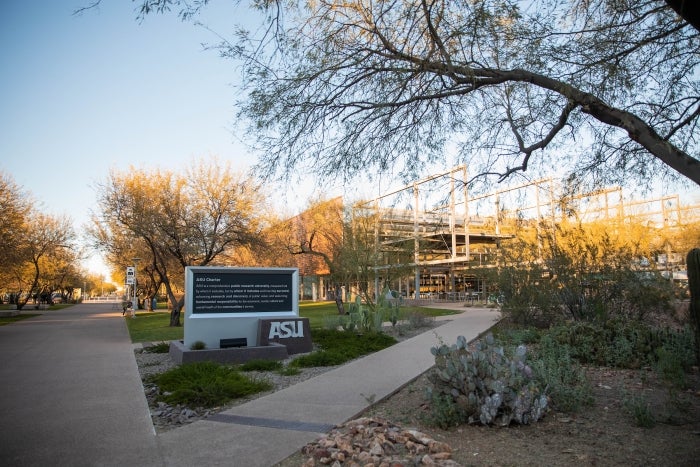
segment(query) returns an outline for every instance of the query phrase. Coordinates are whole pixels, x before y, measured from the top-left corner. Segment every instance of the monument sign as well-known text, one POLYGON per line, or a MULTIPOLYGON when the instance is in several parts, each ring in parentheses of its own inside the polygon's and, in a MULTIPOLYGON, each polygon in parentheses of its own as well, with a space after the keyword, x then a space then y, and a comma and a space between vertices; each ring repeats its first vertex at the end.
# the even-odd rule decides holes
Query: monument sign
POLYGON ((259 342, 259 322, 262 318, 296 323, 298 319, 298 268, 249 268, 227 267, 186 267, 185 272, 185 304, 184 345, 188 348, 195 342, 200 341, 205 343, 207 349, 216 349, 231 345, 246 347, 265 345, 259 342))

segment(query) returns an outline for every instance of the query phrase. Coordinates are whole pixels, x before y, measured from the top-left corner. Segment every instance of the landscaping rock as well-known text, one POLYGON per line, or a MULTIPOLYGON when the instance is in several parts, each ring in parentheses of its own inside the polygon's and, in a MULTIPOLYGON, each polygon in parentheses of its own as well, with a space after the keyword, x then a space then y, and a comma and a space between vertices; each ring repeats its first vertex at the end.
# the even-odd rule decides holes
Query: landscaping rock
POLYGON ((336 428, 316 441, 306 445, 301 451, 306 458, 303 465, 309 467, 318 465, 349 466, 361 465, 365 467, 422 466, 455 467, 460 465, 451 459, 451 449, 448 444, 438 441, 419 431, 401 428, 384 419, 375 417, 361 417, 336 428))

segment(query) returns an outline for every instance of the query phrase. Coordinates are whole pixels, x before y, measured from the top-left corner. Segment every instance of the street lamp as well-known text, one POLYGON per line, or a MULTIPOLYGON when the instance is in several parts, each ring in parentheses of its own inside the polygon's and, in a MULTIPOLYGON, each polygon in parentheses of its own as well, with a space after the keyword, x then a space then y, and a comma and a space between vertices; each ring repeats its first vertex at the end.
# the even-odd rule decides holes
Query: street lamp
POLYGON ((132 259, 134 266, 133 291, 132 310, 132 318, 136 317, 135 316, 135 311, 138 306, 137 291, 137 278, 136 280, 137 272, 136 274, 137 269, 137 265, 141 258, 136 257, 132 259))

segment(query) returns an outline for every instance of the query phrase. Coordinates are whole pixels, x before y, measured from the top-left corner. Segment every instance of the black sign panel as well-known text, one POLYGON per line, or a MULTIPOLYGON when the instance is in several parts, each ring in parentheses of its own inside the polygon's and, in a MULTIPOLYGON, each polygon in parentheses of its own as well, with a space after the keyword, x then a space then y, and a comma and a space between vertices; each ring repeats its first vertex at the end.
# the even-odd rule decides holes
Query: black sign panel
POLYGON ((193 272, 193 294, 192 313, 259 313, 292 311, 293 275, 288 272, 264 273, 232 271, 230 272, 193 272))

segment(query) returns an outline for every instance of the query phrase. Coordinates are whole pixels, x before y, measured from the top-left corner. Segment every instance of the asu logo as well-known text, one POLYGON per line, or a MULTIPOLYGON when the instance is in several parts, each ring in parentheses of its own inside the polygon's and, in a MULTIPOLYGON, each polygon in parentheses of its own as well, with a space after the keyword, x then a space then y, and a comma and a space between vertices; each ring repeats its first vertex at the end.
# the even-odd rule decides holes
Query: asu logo
POLYGON ((270 323, 270 329, 268 337, 271 340, 275 338, 283 339, 288 338, 303 338, 304 334, 303 321, 280 321, 270 323))

